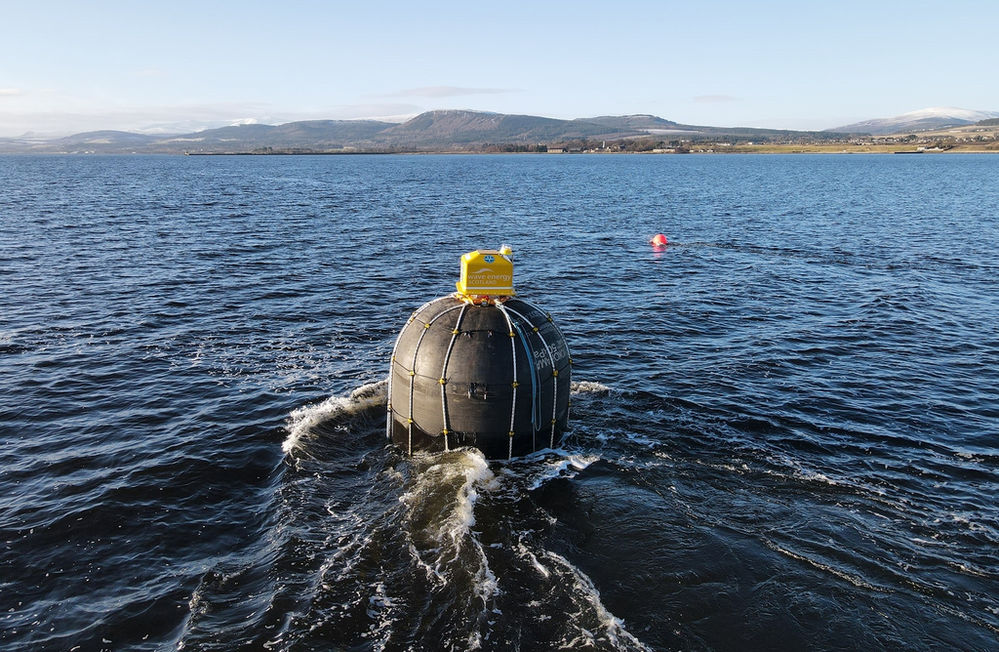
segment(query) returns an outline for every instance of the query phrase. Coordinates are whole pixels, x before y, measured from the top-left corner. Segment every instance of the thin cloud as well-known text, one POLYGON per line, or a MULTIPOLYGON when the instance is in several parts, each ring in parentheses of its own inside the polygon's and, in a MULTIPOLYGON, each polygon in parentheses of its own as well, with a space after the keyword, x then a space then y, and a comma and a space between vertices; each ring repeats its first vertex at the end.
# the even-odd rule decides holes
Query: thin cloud
POLYGON ((7 97, 18 96, 23 94, 21 90, 16 88, 0 88, 0 97, 7 97))
POLYGON ((702 95, 693 97, 693 101, 697 103, 722 103, 739 101, 739 98, 733 96, 720 94, 713 95, 702 95))
POLYGON ((474 95, 485 95, 500 94, 516 92, 512 89, 488 88, 477 88, 446 86, 431 86, 406 89, 385 95, 383 97, 427 97, 431 98, 454 97, 474 95))
POLYGON ((151 134, 179 134, 235 124, 279 124, 301 120, 332 119, 379 119, 390 122, 400 122, 417 114, 422 109, 414 104, 402 103, 383 103, 335 105, 320 109, 286 111, 265 103, 224 103, 120 107, 114 110, 102 110, 96 107, 84 106, 74 98, 64 97, 61 104, 70 108, 61 111, 43 110, 30 107, 15 110, 10 107, 14 101, 0 103, 0 137, 17 137, 28 132, 59 136, 89 131, 110 129, 151 134))
POLYGON ((418 105, 406 103, 370 103, 368 104, 348 104, 332 106, 324 112, 323 118, 338 119, 373 119, 413 115, 423 110, 418 105))
POLYGON ((210 127, 224 126, 254 113, 257 107, 233 104, 131 107, 106 111, 93 107, 80 107, 70 98, 64 98, 66 105, 75 107, 60 111, 32 109, 0 110, 0 136, 17 136, 26 132, 62 135, 106 129, 150 133, 182 133, 210 127))

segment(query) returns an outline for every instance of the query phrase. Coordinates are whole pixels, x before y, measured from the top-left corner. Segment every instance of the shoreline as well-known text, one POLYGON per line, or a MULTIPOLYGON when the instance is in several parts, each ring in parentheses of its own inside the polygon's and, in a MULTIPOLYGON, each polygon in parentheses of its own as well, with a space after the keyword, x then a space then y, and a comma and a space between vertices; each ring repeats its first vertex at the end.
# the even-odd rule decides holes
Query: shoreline
MULTIPOLYGON (((889 147, 879 148, 864 147, 850 148, 795 146, 735 146, 723 148, 710 148, 685 152, 659 152, 645 151, 629 152, 607 151, 553 152, 496 152, 467 150, 404 151, 392 152, 377 151, 331 152, 318 151, 276 152, 186 152, 182 154, 163 153, 163 155, 208 156, 320 156, 389 155, 529 155, 533 156, 584 155, 645 155, 649 156, 670 155, 712 154, 718 155, 763 154, 927 154, 931 155, 952 154, 999 154, 999 149, 966 149, 954 148, 946 150, 901 150, 889 147)), ((75 153, 63 153, 70 156, 75 153)))
POLYGON ((670 151, 619 151, 589 150, 566 152, 512 152, 479 150, 341 151, 215 151, 193 152, 131 152, 86 150, 45 152, 0 152, 0 156, 22 157, 41 156, 232 156, 251 157, 282 156, 372 156, 397 155, 478 155, 492 156, 519 155, 543 156, 578 155, 628 155, 651 156, 716 155, 817 154, 830 155, 861 154, 918 154, 939 155, 962 154, 999 154, 999 149, 963 148, 959 146, 947 149, 903 150, 890 146, 856 146, 852 147, 812 145, 736 145, 732 146, 711 146, 682 152, 670 151))

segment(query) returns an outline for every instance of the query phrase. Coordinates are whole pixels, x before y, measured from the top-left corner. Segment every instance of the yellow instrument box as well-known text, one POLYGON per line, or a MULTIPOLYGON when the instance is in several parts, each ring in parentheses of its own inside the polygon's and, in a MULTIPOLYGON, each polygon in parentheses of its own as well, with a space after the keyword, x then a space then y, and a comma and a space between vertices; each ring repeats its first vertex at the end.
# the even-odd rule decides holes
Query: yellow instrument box
POLYGON ((465 295, 514 296, 513 279, 513 263, 510 257, 512 252, 509 248, 505 247, 500 250, 477 250, 464 254, 461 258, 460 280, 455 284, 459 293, 465 295))

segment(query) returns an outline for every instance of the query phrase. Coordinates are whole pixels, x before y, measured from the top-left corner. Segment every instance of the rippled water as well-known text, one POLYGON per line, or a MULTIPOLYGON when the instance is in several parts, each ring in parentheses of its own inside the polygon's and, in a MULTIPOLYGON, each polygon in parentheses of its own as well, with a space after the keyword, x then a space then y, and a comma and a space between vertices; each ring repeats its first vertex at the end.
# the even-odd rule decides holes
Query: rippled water
POLYGON ((655 649, 998 649, 999 636, 999 267, 993 250, 999 239, 999 157, 981 156, 525 156, 221 157, 0 157, 0 494, 0 645, 4 650, 655 649), (408 459, 384 443, 385 383, 393 340, 412 309, 453 289, 460 254, 502 242, 515 247, 518 292, 551 312, 569 341, 575 363, 571 433, 562 448, 511 462, 487 462, 473 450, 408 459), (672 245, 657 253, 645 243, 656 231, 668 234, 672 245))

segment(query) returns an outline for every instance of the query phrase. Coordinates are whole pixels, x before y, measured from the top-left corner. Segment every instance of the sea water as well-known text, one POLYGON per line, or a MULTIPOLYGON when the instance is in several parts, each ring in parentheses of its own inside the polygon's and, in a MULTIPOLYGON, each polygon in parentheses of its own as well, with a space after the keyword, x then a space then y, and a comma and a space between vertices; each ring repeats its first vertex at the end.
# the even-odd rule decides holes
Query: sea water
POLYGON ((999 156, 931 155, 670 156, 600 155, 162 157, 3 157, 0 166, 0 643, 3 650, 537 650, 998 649, 999 645, 999 188, 999 156), (411 312, 427 300, 453 291, 461 253, 505 242, 514 246, 517 293, 551 312, 568 339, 574 360, 571 431, 560 448, 510 462, 485 460, 473 449, 407 459, 384 441, 385 381, 394 338, 411 312), (657 252, 647 242, 660 231, 672 244, 657 252))

